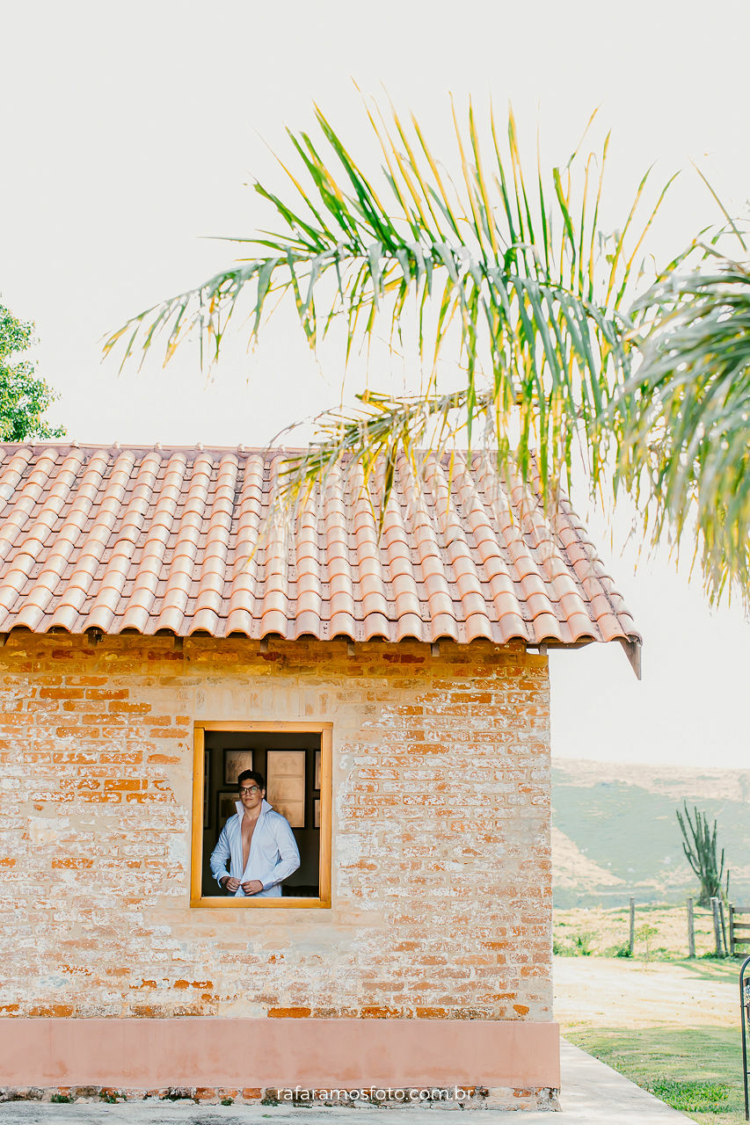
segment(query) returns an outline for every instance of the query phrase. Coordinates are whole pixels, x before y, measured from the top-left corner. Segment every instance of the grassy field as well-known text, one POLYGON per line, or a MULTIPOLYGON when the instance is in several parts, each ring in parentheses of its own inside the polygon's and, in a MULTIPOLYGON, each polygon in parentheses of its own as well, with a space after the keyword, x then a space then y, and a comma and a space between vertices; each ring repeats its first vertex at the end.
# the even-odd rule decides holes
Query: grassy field
POLYGON ((567 1031, 566 1038, 696 1121, 710 1125, 740 1125, 744 1120, 744 1106, 741 1082, 741 1055, 740 1034, 736 1027, 618 1029, 597 1027, 567 1031))
MULTIPOLYGON (((628 947, 629 929, 629 907, 591 908, 556 909, 554 915, 554 933, 555 953, 564 956, 624 956, 628 947)), ((661 959, 684 958, 688 955, 687 915, 685 907, 636 905, 635 938, 635 957, 661 959)), ((696 953, 698 957, 712 955, 715 951, 712 915, 710 911, 695 908, 696 953)))

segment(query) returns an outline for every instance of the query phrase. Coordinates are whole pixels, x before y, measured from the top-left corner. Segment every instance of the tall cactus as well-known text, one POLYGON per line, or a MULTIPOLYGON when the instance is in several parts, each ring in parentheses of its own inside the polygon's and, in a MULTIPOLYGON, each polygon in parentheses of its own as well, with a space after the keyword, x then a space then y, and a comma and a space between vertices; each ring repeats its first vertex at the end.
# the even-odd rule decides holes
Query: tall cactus
MULTIPOLYGON (((711 898, 721 896, 721 881, 724 869, 725 852, 722 848, 720 861, 717 860, 717 820, 714 820, 712 832, 709 827, 707 815, 700 812, 694 805, 694 822, 691 818, 686 802, 684 802, 684 817, 678 808, 676 813, 683 837, 683 849, 687 859, 700 882, 700 894, 698 905, 708 908, 711 898)), ((730 876, 727 872, 727 891, 730 876)))

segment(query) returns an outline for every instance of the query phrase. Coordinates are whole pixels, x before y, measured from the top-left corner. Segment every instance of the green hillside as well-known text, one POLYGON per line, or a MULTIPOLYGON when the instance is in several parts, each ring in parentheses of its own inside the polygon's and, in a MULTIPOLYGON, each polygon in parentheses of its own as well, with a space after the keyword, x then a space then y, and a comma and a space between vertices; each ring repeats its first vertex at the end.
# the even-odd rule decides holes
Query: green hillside
POLYGON ((730 899, 750 901, 750 771, 708 771, 558 760, 553 763, 553 861, 555 873, 555 904, 560 907, 625 904, 632 894, 641 902, 681 902, 697 889, 697 882, 682 852, 681 836, 675 813, 685 798, 690 808, 695 804, 719 823, 719 845, 725 847, 730 876, 730 899))

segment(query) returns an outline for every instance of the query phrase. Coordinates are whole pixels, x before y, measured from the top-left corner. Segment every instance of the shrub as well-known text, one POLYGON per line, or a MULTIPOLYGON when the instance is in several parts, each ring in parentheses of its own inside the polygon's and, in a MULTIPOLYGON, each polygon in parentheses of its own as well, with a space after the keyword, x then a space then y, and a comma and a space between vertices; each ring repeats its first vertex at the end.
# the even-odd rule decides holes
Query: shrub
POLYGON ((645 942, 646 948, 645 958, 649 962, 651 958, 651 948, 650 944, 652 939, 658 934, 658 929, 647 923, 639 927, 635 932, 635 940, 645 942))
POLYGON ((561 956, 591 956, 595 954, 592 944, 599 936, 595 931, 581 931, 571 934, 568 940, 560 940, 553 937, 553 954, 561 956))
POLYGON ((591 956, 595 953, 592 944, 596 939, 598 935, 592 931, 581 931, 572 935, 573 956, 591 956))
POLYGON ((604 955, 608 957, 623 958, 631 958, 632 954, 630 949, 629 942, 625 942, 620 944, 609 947, 605 950, 604 955))

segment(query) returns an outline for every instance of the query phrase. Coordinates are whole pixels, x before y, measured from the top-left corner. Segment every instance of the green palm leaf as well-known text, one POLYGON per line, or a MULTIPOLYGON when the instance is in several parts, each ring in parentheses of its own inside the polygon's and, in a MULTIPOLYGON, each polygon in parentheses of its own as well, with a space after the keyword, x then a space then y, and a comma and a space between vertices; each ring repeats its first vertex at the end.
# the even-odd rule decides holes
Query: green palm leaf
POLYGON ((277 229, 236 241, 251 246, 251 255, 199 286, 140 314, 109 338, 104 350, 122 349, 123 362, 138 352, 145 356, 160 338, 167 361, 190 331, 199 334, 203 357, 214 360, 238 304, 248 307, 253 338, 272 302, 290 290, 303 330, 314 348, 320 331, 342 317, 347 352, 383 324, 397 337, 409 316, 415 322, 420 351, 434 371, 423 399, 392 400, 376 393, 362 397, 356 410, 327 413, 321 421, 319 439, 286 475, 287 495, 296 496, 335 464, 363 466, 366 479, 378 455, 393 458, 397 450, 461 440, 471 447, 479 426, 501 463, 512 460, 526 480, 535 480, 545 502, 568 480, 578 437, 594 481, 606 462, 614 424, 600 425, 631 374, 631 322, 623 315, 636 254, 651 214, 638 226, 646 177, 619 235, 609 239, 598 227, 608 140, 598 155, 575 152, 566 166, 546 173, 540 160, 531 181, 526 178, 512 112, 503 144, 492 114, 484 136, 471 106, 465 128, 453 113, 460 177, 456 183, 433 155, 421 126, 413 117, 407 126, 394 111, 387 119, 375 106, 366 115, 383 155, 383 166, 366 175, 325 115, 316 108, 318 136, 289 133, 299 170, 284 169, 291 189, 287 195, 254 185, 275 213, 277 229), (436 389, 437 362, 455 346, 455 386, 440 394, 436 389))
POLYGON ((639 301, 634 311, 640 322, 642 363, 615 403, 621 437, 618 470, 628 490, 644 497, 644 509, 652 520, 652 537, 656 542, 667 526, 677 542, 687 530, 695 540, 710 597, 716 602, 735 582, 747 604, 750 585, 750 269, 708 249, 700 268, 670 270, 639 301))

